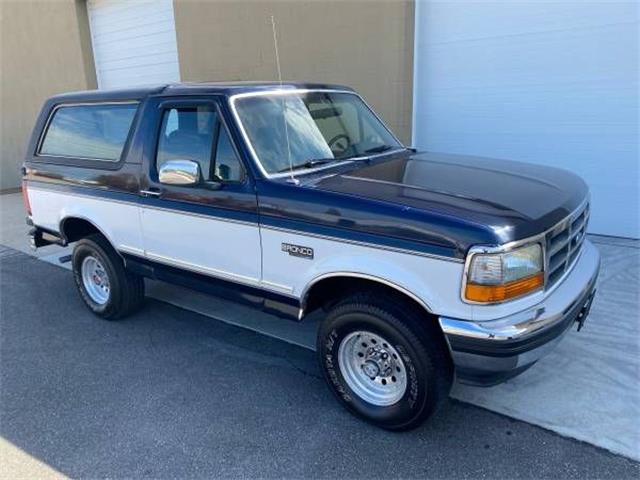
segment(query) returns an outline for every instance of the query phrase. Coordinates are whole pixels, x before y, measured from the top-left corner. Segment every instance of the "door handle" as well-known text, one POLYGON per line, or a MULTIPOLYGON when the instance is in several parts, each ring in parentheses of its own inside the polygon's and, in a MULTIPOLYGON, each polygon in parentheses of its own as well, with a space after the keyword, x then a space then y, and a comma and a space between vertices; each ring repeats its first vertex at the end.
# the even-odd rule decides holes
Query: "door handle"
POLYGON ((158 189, 151 188, 153 189, 145 190, 140 190, 140 194, 145 197, 158 197, 162 194, 161 193, 158 189))

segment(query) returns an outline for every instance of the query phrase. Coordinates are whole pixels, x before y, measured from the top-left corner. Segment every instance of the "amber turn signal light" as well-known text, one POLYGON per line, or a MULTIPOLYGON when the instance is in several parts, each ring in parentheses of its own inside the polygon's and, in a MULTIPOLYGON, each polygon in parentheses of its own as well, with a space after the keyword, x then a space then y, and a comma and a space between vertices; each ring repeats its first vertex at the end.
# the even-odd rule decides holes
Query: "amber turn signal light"
POLYGON ((483 285, 470 283, 466 285, 465 294, 466 299, 477 302, 488 303, 499 302, 518 297, 543 287, 544 281, 544 277, 542 271, 540 273, 501 285, 483 285))

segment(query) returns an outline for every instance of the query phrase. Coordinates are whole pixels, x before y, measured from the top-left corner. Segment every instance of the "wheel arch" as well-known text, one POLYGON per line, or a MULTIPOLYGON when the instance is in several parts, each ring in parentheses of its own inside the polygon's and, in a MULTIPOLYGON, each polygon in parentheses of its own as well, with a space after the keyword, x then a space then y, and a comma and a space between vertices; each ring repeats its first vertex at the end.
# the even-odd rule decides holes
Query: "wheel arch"
POLYGON ((304 289, 301 296, 301 317, 310 312, 324 306, 325 301, 331 301, 333 298, 323 298, 328 294, 339 291, 337 298, 342 298, 353 291, 365 289, 369 287, 379 290, 384 290, 407 299, 431 316, 435 316, 430 306, 420 297, 404 287, 386 279, 373 275, 355 272, 332 272, 315 277, 304 289))
POLYGON ((96 233, 100 234, 115 248, 111 238, 107 235, 103 229, 90 219, 84 216, 76 214, 72 214, 62 218, 59 223, 59 231, 65 245, 79 240, 89 235, 96 233))

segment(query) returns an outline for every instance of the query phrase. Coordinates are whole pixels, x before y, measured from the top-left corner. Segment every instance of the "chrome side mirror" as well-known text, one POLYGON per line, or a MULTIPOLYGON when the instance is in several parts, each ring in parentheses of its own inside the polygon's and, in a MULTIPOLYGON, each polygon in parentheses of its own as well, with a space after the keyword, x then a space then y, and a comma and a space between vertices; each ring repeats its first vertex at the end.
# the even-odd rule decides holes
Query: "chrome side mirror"
POLYGON ((175 160, 169 160, 162 164, 159 171, 159 182, 165 184, 186 186, 199 184, 201 179, 200 166, 196 161, 177 159, 175 160))

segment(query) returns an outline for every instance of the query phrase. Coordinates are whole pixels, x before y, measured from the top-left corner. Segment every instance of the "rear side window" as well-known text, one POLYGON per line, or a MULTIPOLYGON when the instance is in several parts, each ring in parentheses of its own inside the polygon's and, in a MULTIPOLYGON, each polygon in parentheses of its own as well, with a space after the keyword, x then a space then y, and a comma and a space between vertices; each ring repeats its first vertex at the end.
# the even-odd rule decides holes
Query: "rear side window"
POLYGON ((93 105, 63 106, 56 109, 50 122, 38 153, 44 155, 116 162, 120 159, 138 104, 99 104, 93 105))

